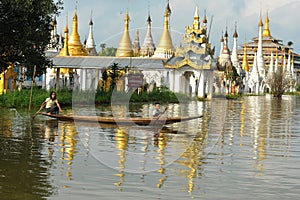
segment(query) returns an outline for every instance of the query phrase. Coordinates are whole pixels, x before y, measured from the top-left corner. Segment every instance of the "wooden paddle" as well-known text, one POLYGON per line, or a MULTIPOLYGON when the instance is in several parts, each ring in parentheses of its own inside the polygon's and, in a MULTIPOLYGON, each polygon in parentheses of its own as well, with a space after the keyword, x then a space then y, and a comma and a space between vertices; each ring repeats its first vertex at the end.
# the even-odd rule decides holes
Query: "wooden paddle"
POLYGON ((166 107, 163 112, 163 113, 158 116, 153 123, 154 124, 158 121, 161 116, 164 115, 164 114, 168 108, 169 107, 166 107))

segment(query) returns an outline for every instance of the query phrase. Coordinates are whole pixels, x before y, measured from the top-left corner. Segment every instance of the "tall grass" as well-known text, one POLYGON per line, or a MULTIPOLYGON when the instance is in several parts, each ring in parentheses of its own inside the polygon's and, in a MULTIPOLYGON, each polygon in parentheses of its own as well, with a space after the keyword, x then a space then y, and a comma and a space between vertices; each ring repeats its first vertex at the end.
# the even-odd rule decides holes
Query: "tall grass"
MULTIPOLYGON (((112 91, 107 92, 103 91, 98 91, 94 92, 88 91, 80 91, 74 92, 71 90, 65 89, 57 91, 57 97, 59 101, 62 106, 71 106, 74 99, 76 99, 76 103, 80 103, 84 104, 92 101, 96 104, 107 104, 111 103, 113 93, 113 100, 121 103, 129 101, 133 103, 152 103, 157 101, 163 103, 176 103, 184 101, 188 101, 192 99, 184 94, 178 93, 174 93, 170 91, 166 90, 155 90, 151 92, 142 92, 138 93, 136 92, 130 93, 122 92, 112 93, 112 91)), ((0 107, 28 108, 30 99, 30 89, 24 89, 20 91, 11 91, 6 94, 0 95, 0 107)), ((33 88, 32 97, 32 101, 31 108, 36 109, 40 106, 45 99, 49 97, 50 92, 43 89, 33 88)))

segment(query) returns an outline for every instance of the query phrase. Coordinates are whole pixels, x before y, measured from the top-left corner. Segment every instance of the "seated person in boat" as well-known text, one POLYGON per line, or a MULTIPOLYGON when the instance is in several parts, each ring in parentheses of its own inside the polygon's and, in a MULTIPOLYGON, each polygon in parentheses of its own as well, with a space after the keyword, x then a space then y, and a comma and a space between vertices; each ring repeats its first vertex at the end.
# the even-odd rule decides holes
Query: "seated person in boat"
POLYGON ((156 102, 154 108, 152 115, 153 120, 154 119, 156 119, 160 118, 161 115, 165 113, 164 112, 168 109, 167 108, 166 106, 165 111, 162 112, 160 109, 160 103, 158 102, 156 102))
POLYGON ((46 109, 46 113, 51 114, 59 114, 59 111, 62 112, 62 110, 58 101, 56 98, 56 94, 53 90, 50 94, 50 97, 45 100, 42 104, 39 110, 39 111, 43 108, 45 107, 46 109))

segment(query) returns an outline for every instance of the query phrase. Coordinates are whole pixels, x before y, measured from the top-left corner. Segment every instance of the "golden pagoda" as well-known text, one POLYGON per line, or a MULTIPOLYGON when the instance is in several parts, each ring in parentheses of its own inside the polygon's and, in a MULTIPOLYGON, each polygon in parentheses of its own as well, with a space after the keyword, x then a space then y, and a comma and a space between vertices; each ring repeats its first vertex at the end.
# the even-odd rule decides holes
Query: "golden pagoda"
POLYGON ((126 14, 124 20, 124 31, 121 39, 118 46, 116 53, 116 57, 131 57, 133 55, 131 39, 130 40, 129 29, 129 23, 130 19, 129 16, 128 11, 127 9, 126 14))
POLYGON ((87 55, 87 51, 84 48, 81 42, 80 41, 80 37, 78 33, 78 19, 77 15, 76 10, 75 10, 73 18, 72 27, 72 32, 70 35, 68 42, 68 47, 70 56, 85 56, 87 55))
POLYGON ((161 57, 163 58, 172 56, 174 52, 174 48, 173 46, 171 37, 169 29, 169 23, 171 11, 169 4, 169 0, 168 0, 164 15, 164 28, 162 33, 157 47, 154 53, 153 57, 161 57))

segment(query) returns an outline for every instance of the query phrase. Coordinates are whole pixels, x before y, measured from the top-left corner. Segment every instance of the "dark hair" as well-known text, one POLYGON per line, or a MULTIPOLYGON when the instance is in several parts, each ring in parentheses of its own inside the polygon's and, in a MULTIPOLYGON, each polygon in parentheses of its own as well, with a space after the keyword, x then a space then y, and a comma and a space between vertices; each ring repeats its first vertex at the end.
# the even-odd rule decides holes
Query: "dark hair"
POLYGON ((155 102, 155 105, 158 105, 156 104, 160 105, 160 103, 159 102, 155 102))
POLYGON ((52 91, 50 93, 50 99, 55 100, 56 98, 56 92, 52 91), (52 94, 55 94, 55 97, 53 98, 52 99, 52 94))

